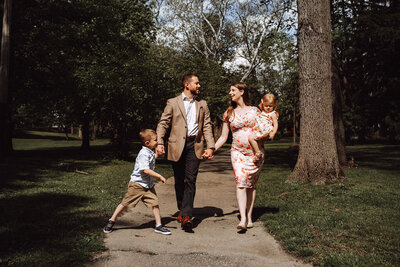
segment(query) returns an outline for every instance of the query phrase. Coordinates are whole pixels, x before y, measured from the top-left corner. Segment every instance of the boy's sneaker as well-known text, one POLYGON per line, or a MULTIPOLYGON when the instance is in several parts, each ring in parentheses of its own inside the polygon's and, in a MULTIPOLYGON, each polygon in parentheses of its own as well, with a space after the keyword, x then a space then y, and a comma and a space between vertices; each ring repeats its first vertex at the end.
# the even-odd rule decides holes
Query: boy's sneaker
POLYGON ((166 235, 170 235, 171 233, 170 231, 161 225, 160 225, 156 227, 155 228, 155 232, 160 233, 166 235))
POLYGON ((106 226, 104 227, 103 232, 106 233, 111 233, 113 230, 113 226, 115 222, 111 220, 108 220, 108 222, 106 226))

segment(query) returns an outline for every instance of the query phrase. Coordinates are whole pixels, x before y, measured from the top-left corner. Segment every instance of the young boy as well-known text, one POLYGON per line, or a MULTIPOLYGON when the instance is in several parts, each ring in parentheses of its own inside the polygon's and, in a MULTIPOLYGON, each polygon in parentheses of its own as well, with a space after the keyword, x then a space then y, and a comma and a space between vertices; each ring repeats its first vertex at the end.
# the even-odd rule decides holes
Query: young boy
POLYGON ((152 177, 158 178, 165 184, 166 180, 163 176, 154 171, 156 155, 153 151, 157 145, 157 136, 155 131, 151 129, 146 129, 139 132, 141 140, 143 146, 136 158, 134 169, 132 173, 127 192, 121 203, 116 208, 112 216, 103 230, 106 234, 112 232, 114 224, 119 214, 127 207, 134 207, 141 199, 145 205, 152 207, 156 225, 155 232, 167 235, 172 234, 169 230, 162 226, 159 205, 152 177))

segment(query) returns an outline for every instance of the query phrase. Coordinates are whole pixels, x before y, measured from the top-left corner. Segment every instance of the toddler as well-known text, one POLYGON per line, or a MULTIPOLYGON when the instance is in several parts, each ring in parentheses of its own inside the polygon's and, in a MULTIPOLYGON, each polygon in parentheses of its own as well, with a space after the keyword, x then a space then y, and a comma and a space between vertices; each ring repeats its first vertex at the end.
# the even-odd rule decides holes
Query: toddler
POLYGON ((254 161, 258 161, 262 155, 257 141, 261 141, 267 138, 273 139, 277 131, 278 127, 278 122, 277 120, 279 116, 277 112, 275 111, 278 107, 278 103, 273 94, 265 94, 261 100, 259 106, 262 112, 257 115, 256 119, 255 124, 253 128, 253 134, 249 135, 249 142, 252 147, 255 154, 253 158, 254 161))

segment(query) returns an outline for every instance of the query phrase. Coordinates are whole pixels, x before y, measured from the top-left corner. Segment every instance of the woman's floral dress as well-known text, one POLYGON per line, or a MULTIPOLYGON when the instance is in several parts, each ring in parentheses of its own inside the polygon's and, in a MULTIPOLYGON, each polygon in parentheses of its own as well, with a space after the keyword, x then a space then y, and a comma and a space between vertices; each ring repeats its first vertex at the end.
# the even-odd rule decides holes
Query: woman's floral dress
POLYGON ((252 134, 256 116, 260 113, 259 109, 255 107, 247 107, 243 109, 235 109, 228 121, 225 113, 224 120, 225 121, 229 122, 232 133, 232 138, 231 159, 236 181, 237 187, 244 188, 255 188, 264 160, 264 156, 257 162, 253 162, 253 156, 254 154, 247 137, 252 134))
POLYGON ((278 114, 274 111, 267 113, 263 111, 258 114, 255 120, 255 124, 253 130, 253 134, 255 138, 255 140, 261 140, 266 138, 273 130, 273 123, 272 114, 274 114, 275 113, 278 118, 278 114))

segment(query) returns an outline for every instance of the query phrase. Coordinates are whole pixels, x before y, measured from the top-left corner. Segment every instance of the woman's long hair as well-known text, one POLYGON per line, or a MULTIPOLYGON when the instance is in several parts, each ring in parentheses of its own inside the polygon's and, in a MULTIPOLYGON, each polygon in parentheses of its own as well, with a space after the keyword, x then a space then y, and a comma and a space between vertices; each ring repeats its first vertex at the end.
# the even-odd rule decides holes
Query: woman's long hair
MULTIPOLYGON (((244 83, 233 83, 235 84, 231 84, 230 87, 232 86, 244 91, 242 96, 244 103, 248 106, 250 106, 250 99, 248 89, 246 84, 244 83)), ((238 107, 236 102, 231 100, 230 103, 230 105, 227 110, 227 116, 226 120, 229 121, 230 118, 234 112, 234 108, 238 107)))

